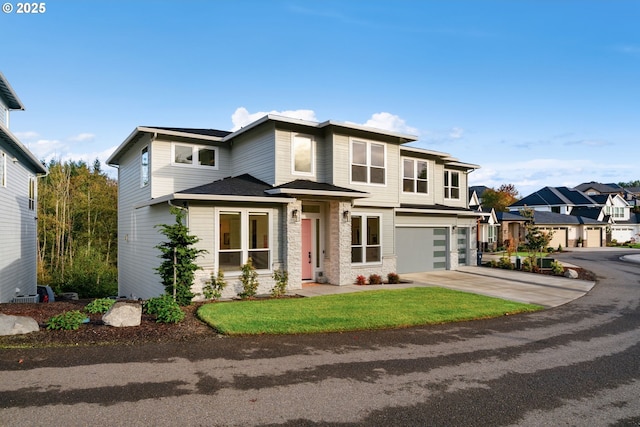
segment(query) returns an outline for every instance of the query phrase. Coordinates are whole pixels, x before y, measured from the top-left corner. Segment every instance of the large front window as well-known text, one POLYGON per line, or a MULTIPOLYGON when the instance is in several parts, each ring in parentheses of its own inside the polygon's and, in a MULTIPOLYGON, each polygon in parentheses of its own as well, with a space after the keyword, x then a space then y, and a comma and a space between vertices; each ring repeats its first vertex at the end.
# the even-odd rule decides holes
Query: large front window
POLYGON ((446 170, 444 172, 444 195, 445 199, 460 199, 460 187, 459 172, 446 170))
POLYGON ((208 167, 217 169, 217 161, 216 157, 217 151, 215 147, 209 147, 186 144, 175 143, 172 144, 173 164, 180 165, 184 165, 200 167, 208 167))
POLYGON ((218 268, 226 272, 239 271, 250 257, 255 268, 261 270, 270 268, 270 216, 268 212, 257 212, 245 210, 237 211, 220 211, 219 216, 218 268))
POLYGON ((381 261, 380 216, 368 216, 352 215, 352 251, 351 255, 352 263, 377 263, 381 261))
POLYGON ((413 159, 403 159, 403 192, 421 193, 426 194, 428 193, 428 163, 425 161, 413 159))
POLYGON ((303 135, 294 135, 292 144, 293 164, 293 173, 298 174, 313 175, 313 141, 311 137, 303 135))
POLYGON ((373 184, 386 184, 385 153, 385 145, 371 142, 355 140, 351 142, 351 181, 373 184))

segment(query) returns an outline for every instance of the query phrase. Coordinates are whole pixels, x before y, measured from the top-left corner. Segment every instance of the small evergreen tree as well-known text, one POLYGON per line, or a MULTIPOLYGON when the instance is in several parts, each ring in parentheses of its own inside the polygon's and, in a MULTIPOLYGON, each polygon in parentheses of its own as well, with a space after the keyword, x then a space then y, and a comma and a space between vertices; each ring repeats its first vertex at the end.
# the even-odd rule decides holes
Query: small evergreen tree
POLYGON ((202 253, 207 251, 193 247, 200 239, 189 234, 188 228, 184 223, 184 211, 173 206, 170 211, 176 218, 175 225, 162 224, 155 226, 160 228, 168 240, 155 247, 162 251, 159 257, 164 260, 156 270, 161 277, 166 293, 173 296, 174 301, 183 306, 191 304, 191 300, 195 296, 191 290, 196 270, 200 268, 194 260, 202 253))
POLYGON ((538 228, 535 223, 533 209, 529 208, 525 208, 521 210, 521 215, 528 219, 527 223, 525 224, 526 234, 526 241, 525 246, 529 253, 529 258, 531 262, 533 271, 537 271, 537 262, 538 256, 544 249, 548 247, 553 235, 553 231, 546 233, 538 228))

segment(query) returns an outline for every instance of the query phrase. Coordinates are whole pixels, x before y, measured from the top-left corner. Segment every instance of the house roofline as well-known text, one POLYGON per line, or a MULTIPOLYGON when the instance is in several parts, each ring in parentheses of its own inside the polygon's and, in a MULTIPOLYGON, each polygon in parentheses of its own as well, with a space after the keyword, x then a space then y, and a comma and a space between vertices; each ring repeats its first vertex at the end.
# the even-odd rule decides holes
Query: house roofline
POLYGON ((135 205, 133 209, 137 209, 145 207, 151 206, 177 200, 186 201, 216 201, 237 202, 270 203, 289 203, 296 200, 292 198, 280 197, 268 197, 246 196, 242 196, 240 201, 238 195, 222 195, 200 194, 173 193, 171 194, 152 199, 135 205))
POLYGON ((38 174, 44 175, 48 173, 48 169, 39 161, 32 152, 25 147, 4 125, 0 124, 0 139, 4 134, 5 138, 2 138, 15 146, 17 150, 24 155, 24 156, 35 170, 37 175, 38 174))
POLYGON ((0 97, 8 101, 7 107, 11 110, 25 110, 24 106, 6 78, 4 76, 2 72, 0 72, 0 97))
POLYGON ((305 189, 285 188, 275 188, 264 191, 267 193, 275 195, 285 194, 300 195, 305 195, 323 197, 337 197, 354 199, 359 198, 366 198, 371 196, 371 194, 362 192, 356 193, 352 192, 340 191, 316 190, 305 189))

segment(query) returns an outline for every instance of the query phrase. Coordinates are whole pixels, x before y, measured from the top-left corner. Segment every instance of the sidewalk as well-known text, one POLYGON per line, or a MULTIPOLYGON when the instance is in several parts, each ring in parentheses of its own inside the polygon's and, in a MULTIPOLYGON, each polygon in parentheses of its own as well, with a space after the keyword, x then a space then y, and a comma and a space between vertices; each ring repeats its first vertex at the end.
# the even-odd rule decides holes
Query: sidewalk
POLYGON ((548 308, 563 305, 584 295, 594 286, 595 282, 531 273, 484 267, 464 266, 455 271, 441 271, 418 273, 402 274, 400 278, 413 282, 391 285, 368 285, 364 286, 352 285, 340 286, 315 284, 303 285, 303 289, 294 291, 295 294, 308 297, 324 295, 348 293, 381 289, 395 289, 411 287, 436 286, 521 302, 537 304, 548 308))

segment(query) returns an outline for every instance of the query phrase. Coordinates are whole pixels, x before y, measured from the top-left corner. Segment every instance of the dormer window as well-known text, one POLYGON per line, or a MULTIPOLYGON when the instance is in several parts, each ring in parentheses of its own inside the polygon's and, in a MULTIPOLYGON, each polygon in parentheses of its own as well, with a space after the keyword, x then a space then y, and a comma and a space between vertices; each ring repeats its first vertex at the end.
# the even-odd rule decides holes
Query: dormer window
POLYGON ((217 150, 215 147, 211 147, 187 144, 173 143, 172 146, 172 163, 175 165, 181 165, 199 167, 204 167, 217 169, 217 150))

